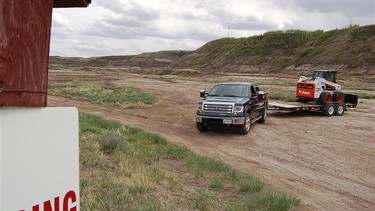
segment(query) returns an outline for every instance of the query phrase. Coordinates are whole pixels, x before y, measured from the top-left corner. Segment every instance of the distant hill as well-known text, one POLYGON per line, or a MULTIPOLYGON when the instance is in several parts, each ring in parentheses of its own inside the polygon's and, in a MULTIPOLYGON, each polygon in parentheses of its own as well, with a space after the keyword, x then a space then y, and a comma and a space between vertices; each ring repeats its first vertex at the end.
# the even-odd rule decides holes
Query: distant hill
POLYGON ((366 26, 353 26, 343 29, 332 30, 325 32, 321 30, 313 31, 292 30, 284 31, 272 31, 260 35, 244 38, 223 38, 209 42, 195 51, 166 51, 147 53, 131 56, 115 56, 84 58, 73 58, 51 57, 50 62, 50 68, 55 69, 61 67, 126 67, 130 68, 134 67, 141 68, 186 68, 200 70, 206 73, 231 72, 244 73, 292 73, 298 71, 317 69, 334 69, 355 75, 361 75, 366 74, 375 75, 375 25, 370 25, 366 26))

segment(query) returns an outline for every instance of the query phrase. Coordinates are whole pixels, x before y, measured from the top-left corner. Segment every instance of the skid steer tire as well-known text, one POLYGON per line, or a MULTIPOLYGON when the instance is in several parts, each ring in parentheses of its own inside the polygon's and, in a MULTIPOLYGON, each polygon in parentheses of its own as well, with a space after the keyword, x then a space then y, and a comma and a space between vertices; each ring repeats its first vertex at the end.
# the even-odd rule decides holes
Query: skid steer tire
POLYGON ((332 98, 333 102, 344 102, 345 97, 344 93, 340 91, 336 91, 335 93, 334 91, 332 98))
POLYGON ((323 105, 325 105, 332 102, 332 95, 328 92, 322 92, 319 98, 319 102, 323 105))

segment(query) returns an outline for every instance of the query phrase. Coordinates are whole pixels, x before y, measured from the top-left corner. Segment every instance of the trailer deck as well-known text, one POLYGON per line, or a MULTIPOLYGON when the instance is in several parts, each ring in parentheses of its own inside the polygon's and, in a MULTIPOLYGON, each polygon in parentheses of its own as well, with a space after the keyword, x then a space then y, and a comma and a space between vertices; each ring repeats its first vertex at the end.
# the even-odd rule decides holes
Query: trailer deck
POLYGON ((310 103, 294 102, 287 102, 278 101, 274 102, 270 102, 267 109, 272 110, 293 111, 314 111, 319 110, 324 106, 310 103))
POLYGON ((326 112, 330 109, 334 109, 336 114, 336 115, 341 115, 342 115, 344 110, 347 110, 347 108, 355 108, 357 105, 358 101, 358 97, 356 95, 346 94, 344 102, 332 102, 328 104, 324 105, 318 104, 320 103, 316 101, 312 102, 295 102, 275 101, 271 101, 268 105, 268 110, 287 111, 287 112, 308 111, 320 111, 324 112, 327 116, 331 116, 335 113, 330 112, 326 112), (341 111, 337 114, 337 110, 340 106, 342 107, 341 111))

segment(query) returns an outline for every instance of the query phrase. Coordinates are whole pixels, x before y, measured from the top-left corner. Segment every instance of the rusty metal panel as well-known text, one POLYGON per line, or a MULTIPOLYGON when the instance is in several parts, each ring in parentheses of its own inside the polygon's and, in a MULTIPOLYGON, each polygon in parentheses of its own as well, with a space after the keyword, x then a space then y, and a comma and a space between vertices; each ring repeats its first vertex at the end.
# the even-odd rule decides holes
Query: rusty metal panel
POLYGON ((49 51, 53 0, 35 0, 31 1, 19 0, 0 0, 0 106, 47 106, 47 90, 49 51))
POLYGON ((54 0, 54 8, 71 7, 87 7, 91 2, 91 0, 54 0))

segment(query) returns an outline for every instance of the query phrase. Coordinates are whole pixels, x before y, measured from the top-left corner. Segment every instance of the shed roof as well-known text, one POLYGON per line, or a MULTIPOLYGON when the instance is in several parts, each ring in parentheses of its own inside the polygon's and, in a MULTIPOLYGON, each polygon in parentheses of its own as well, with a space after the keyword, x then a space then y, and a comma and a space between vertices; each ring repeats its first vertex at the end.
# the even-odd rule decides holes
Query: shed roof
POLYGON ((54 4, 53 7, 55 8, 72 7, 87 7, 91 2, 91 0, 54 0, 54 4))

